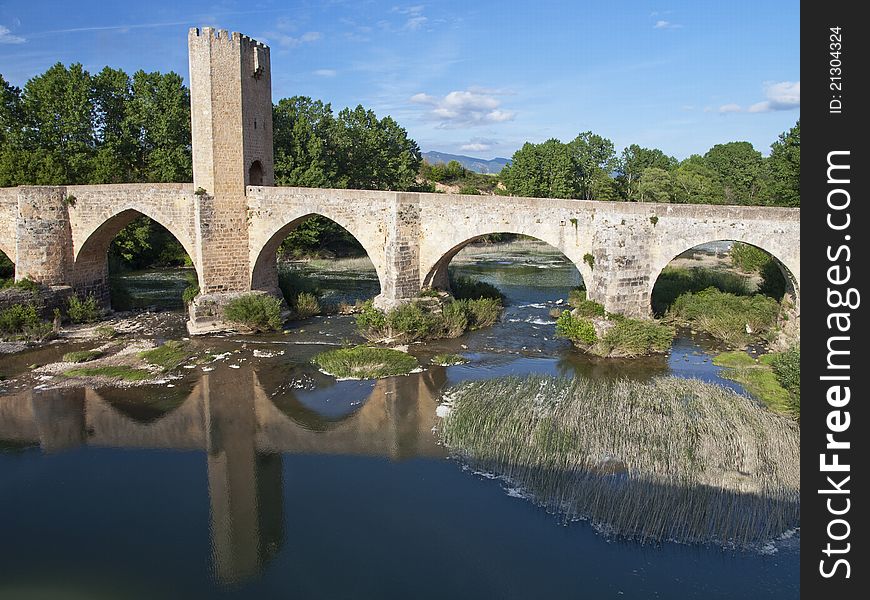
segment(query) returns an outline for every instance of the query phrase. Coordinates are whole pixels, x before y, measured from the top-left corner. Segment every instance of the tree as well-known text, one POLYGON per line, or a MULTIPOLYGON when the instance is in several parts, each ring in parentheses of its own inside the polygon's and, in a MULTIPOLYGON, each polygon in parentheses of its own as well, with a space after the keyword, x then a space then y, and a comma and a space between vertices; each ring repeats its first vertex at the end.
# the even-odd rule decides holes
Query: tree
POLYGON ((644 169, 638 181, 637 187, 639 200, 649 202, 670 202, 673 198, 673 184, 670 173, 666 170, 658 167, 649 167, 644 169))
POLYGON ((94 118, 95 114, 91 91, 91 77, 81 64, 73 64, 68 68, 57 62, 43 74, 30 79, 25 86, 22 96, 22 107, 24 114, 24 135, 22 151, 29 156, 21 157, 30 175, 28 183, 52 185, 89 183, 96 142, 94 130, 94 118))
POLYGON ((96 147, 91 183, 121 183, 137 180, 134 166, 137 148, 137 139, 128 115, 132 98, 131 78, 123 71, 112 69, 107 66, 98 74, 92 78, 92 99, 94 106, 96 147))
POLYGON ((693 155, 686 159, 671 173, 674 189, 674 196, 673 201, 679 203, 706 204, 724 204, 724 191, 718 177, 717 173, 707 166, 703 158, 699 155, 693 155))
POLYGON ((514 153, 510 164, 501 170, 501 178, 510 195, 536 197, 567 198, 576 198, 580 192, 576 176, 576 167, 570 147, 556 139, 550 139, 540 144, 525 143, 522 148, 514 153))
POLYGON ((337 167, 335 163, 335 152, 329 152, 330 136, 334 126, 334 119, 330 105, 307 97, 295 96, 288 99, 281 99, 274 108, 273 115, 275 174, 277 185, 312 187, 337 187, 336 181, 337 167))
POLYGON ((724 144, 719 144, 710 149, 704 156, 705 163, 717 173, 723 185, 725 203, 742 205, 763 204, 766 185, 764 178, 764 163, 760 152, 756 151, 750 142, 731 142, 724 144))
POLYGON ((602 186, 603 181, 602 174, 609 178, 617 166, 617 159, 613 142, 590 131, 581 133, 569 144, 577 170, 577 177, 579 184, 580 197, 586 199, 610 199, 608 198, 597 198, 596 191, 607 193, 607 186, 602 186))
POLYGON ((181 76, 173 72, 162 74, 158 72, 147 73, 141 70, 132 75, 132 91, 128 119, 138 141, 138 150, 135 164, 138 181, 157 182, 190 181, 192 177, 190 102, 189 90, 184 86, 181 76))
POLYGON ((766 160, 770 177, 770 200, 773 205, 800 207, 800 121, 798 120, 794 127, 780 135, 777 141, 772 144, 770 157, 766 160))
POLYGON ((677 160, 673 157, 667 156, 662 150, 643 148, 633 143, 622 151, 617 167, 617 180, 624 199, 632 201, 638 193, 638 183, 644 170, 648 168, 656 168, 669 171, 677 165, 677 160))

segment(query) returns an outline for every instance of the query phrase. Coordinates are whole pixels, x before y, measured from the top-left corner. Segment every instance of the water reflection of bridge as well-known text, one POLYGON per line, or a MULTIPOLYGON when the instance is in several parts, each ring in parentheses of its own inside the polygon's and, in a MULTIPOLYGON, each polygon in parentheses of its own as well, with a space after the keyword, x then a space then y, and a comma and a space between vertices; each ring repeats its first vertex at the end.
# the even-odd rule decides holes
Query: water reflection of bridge
POLYGON ((377 380, 359 410, 341 419, 315 424, 310 413, 303 419, 294 419, 292 390, 281 392, 273 403, 272 395, 277 391, 254 372, 223 370, 204 374, 178 406, 153 418, 135 418, 113 401, 119 390, 67 389, 28 391, 0 398, 0 440, 10 445, 40 445, 45 452, 56 452, 81 446, 123 448, 201 450, 206 452, 215 573, 223 581, 235 581, 254 575, 284 544, 282 454, 288 453, 386 456, 395 459, 419 456, 441 456, 443 452, 432 433, 437 393, 444 379, 441 368, 415 376, 377 380))

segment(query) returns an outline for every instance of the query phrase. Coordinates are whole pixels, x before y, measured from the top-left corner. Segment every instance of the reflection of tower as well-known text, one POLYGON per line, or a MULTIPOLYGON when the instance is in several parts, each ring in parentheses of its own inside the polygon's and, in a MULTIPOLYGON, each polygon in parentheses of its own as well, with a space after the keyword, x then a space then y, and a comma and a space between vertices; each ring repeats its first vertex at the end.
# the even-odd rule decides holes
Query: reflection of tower
POLYGON ((86 439, 85 414, 84 404, 85 396, 85 390, 81 388, 65 389, 46 390, 39 393, 34 393, 31 401, 33 413, 39 435, 41 447, 48 452, 62 450, 82 445, 86 439))
POLYGON ((207 458, 214 565, 217 578, 223 581, 236 581, 258 574, 264 560, 274 555, 283 543, 283 497, 281 473, 282 467, 280 454, 257 454, 255 444, 255 421, 253 407, 253 396, 249 378, 233 378, 233 374, 204 375, 202 390, 206 419, 207 458), (220 387, 221 394, 210 394, 211 385, 220 387))

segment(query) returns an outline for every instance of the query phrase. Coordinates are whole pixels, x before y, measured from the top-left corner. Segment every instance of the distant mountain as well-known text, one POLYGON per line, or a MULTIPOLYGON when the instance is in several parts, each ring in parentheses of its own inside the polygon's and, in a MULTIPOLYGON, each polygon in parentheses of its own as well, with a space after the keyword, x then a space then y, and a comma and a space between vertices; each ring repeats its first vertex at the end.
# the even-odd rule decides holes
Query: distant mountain
POLYGON ((510 163, 510 159, 497 157, 490 160, 480 159, 462 155, 458 155, 434 151, 422 152, 422 157, 431 164, 446 163, 456 159, 462 166, 471 171, 486 174, 494 174, 499 173, 504 166, 510 163))

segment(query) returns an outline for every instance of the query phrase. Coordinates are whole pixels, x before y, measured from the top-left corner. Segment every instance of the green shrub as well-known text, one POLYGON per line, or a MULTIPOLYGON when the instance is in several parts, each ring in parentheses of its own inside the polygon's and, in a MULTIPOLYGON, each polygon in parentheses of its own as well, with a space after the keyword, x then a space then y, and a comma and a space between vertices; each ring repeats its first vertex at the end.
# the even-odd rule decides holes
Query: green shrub
POLYGON ((503 309, 501 301, 497 299, 487 297, 470 300, 463 300, 470 315, 470 329, 479 329, 491 326, 497 322, 503 309))
POLYGON ((384 312, 376 308, 371 300, 364 302, 360 310, 355 317, 357 327, 364 336, 370 339, 381 339, 387 336, 386 325, 386 316, 384 312))
POLYGON ((10 278, 4 281, 3 288, 10 288, 38 293, 40 285, 36 282, 29 278, 27 278, 17 281, 12 278, 10 278))
POLYGON ((683 294, 676 299, 668 311, 668 319, 708 333, 733 346, 745 345, 756 336, 760 336, 771 331, 775 324, 781 306, 773 299, 764 295, 740 296, 723 292, 714 287, 695 293, 690 292, 683 294))
POLYGON ((595 344, 597 337, 592 321, 586 318, 572 316, 570 311, 565 310, 559 317, 556 322, 556 332, 559 337, 563 337, 568 339, 575 343, 580 343, 590 345, 595 344))
POLYGON ((185 305, 189 305, 200 293, 198 278, 195 272, 189 272, 184 276, 188 284, 182 293, 182 299, 185 305))
POLYGON ((332 350, 316 355, 312 360, 320 369, 330 375, 341 378, 368 379, 407 374, 419 366, 417 359, 407 353, 392 349, 357 346, 357 347, 332 350))
POLYGON ((658 316, 664 315, 678 297, 687 292, 699 292, 711 287, 736 295, 750 295, 750 286, 747 277, 732 272, 705 268, 665 267, 655 284, 652 294, 651 302, 654 314, 658 316))
POLYGON ((170 340, 162 345, 152 349, 140 352, 139 355, 146 363, 160 367, 164 371, 170 371, 175 369, 190 358, 193 353, 189 351, 187 345, 182 342, 174 340, 170 340))
POLYGON ((84 367, 72 369, 64 372, 64 375, 70 377, 102 377, 112 379, 121 379, 127 381, 141 381, 149 379, 154 376, 149 371, 122 365, 109 365, 98 367, 84 367))
POLYGON ((98 320, 100 316, 100 307, 96 298, 93 294, 89 294, 83 301, 78 295, 71 296, 68 301, 67 315, 72 322, 77 324, 94 322, 98 320))
POLYGON ((772 260, 771 256, 766 252, 757 247, 740 242, 736 242, 731 246, 730 255, 733 266, 749 273, 760 272, 763 267, 772 260))
POLYGON ((459 189, 459 194, 468 195, 480 195, 480 191, 477 187, 467 184, 463 184, 459 189))
POLYGON ((97 327, 95 331, 96 335, 99 339, 108 340, 112 339, 118 335, 117 330, 111 326, 106 325, 104 326, 97 327))
POLYGON ((603 305, 588 299, 586 290, 581 288, 575 288, 569 292, 568 303, 571 307, 576 309, 579 316, 587 317, 600 316, 605 316, 605 310, 603 305))
POLYGON ((386 314, 386 324, 391 336, 395 337, 400 334, 408 341, 438 338, 443 328, 443 319, 424 309, 414 301, 395 308, 386 314))
POLYGON ((615 325, 607 331, 600 343, 602 347, 597 352, 603 355, 615 355, 632 357, 665 352, 670 348, 675 334, 674 328, 658 322, 626 318, 622 318, 615 321, 615 325))
POLYGON ((81 351, 75 351, 64 354, 62 360, 65 362, 79 363, 86 362, 96 359, 104 355, 103 351, 97 350, 83 350, 81 351))
POLYGON ((432 364, 440 366, 451 366, 461 364, 465 364, 469 362, 467 359, 462 356, 457 354, 440 353, 433 356, 431 360, 432 364))
POLYGON ((224 308, 224 317, 230 322, 242 325, 255 331, 272 331, 280 329, 283 323, 281 316, 281 301, 277 298, 266 294, 248 293, 232 300, 224 308))
POLYGON ((308 292, 299 292, 296 296, 291 306, 296 317, 302 319, 310 317, 318 314, 322 311, 317 297, 313 294, 308 292))
POLYGON ((790 404, 793 411, 799 419, 800 415, 800 347, 793 347, 784 352, 772 354, 769 360, 775 376, 780 385, 790 393, 790 404))
POLYGON ((488 283, 463 276, 455 275, 451 274, 449 279, 450 283, 450 287, 453 297, 459 300, 468 299, 490 298, 503 301, 504 297, 496 287, 488 283))
POLYGON ((279 287, 288 305, 292 308, 295 300, 300 293, 305 292, 316 297, 321 296, 321 291, 316 282, 297 271, 289 268, 283 268, 279 270, 278 279, 279 287))
POLYGON ((449 302, 443 306, 441 315, 443 323, 442 332, 440 332, 443 337, 452 338, 462 335, 469 327, 469 322, 470 312, 467 305, 468 301, 457 300, 459 301, 449 302))
POLYGON ((23 333, 26 328, 36 326, 41 322, 35 306, 31 304, 26 305, 22 304, 14 304, 8 308, 0 311, 0 332, 5 336, 13 336, 23 333))

